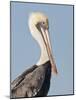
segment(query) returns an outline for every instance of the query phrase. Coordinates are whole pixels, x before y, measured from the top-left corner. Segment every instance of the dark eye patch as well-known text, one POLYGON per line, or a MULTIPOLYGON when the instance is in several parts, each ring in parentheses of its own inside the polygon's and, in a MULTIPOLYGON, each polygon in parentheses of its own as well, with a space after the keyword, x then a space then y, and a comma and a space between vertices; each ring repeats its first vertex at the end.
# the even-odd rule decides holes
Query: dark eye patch
POLYGON ((47 22, 41 21, 43 22, 38 22, 36 25, 37 29, 41 32, 41 26, 44 30, 48 29, 48 27, 47 22))
POLYGON ((39 31, 41 30, 40 27, 40 23, 37 23, 36 26, 39 31))

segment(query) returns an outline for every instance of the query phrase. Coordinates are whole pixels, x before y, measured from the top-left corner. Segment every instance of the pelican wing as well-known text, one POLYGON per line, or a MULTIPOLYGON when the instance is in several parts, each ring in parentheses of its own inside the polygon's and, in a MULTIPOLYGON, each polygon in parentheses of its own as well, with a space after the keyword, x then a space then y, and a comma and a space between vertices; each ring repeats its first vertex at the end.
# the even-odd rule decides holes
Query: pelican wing
POLYGON ((11 95, 15 95, 12 97, 16 97, 14 98, 19 97, 32 97, 37 95, 37 94, 40 90, 43 84, 45 77, 45 70, 43 66, 41 66, 37 68, 28 74, 23 78, 22 82, 19 83, 21 84, 19 84, 15 87, 13 93, 12 91, 13 94, 11 95))
POLYGON ((14 80, 11 84, 11 90, 15 89, 22 81, 25 77, 25 76, 34 70, 37 66, 35 65, 33 66, 29 69, 26 70, 14 80))

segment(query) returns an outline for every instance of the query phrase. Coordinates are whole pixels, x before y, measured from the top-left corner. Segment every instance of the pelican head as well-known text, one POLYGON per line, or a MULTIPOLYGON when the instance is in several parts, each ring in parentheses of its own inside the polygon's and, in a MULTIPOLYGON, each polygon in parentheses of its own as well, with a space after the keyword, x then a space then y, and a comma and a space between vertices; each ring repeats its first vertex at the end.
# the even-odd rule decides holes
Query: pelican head
POLYGON ((55 72, 53 73, 57 74, 56 64, 55 63, 52 52, 52 49, 49 37, 49 28, 48 17, 42 13, 40 12, 34 12, 33 14, 32 12, 29 18, 29 26, 31 33, 33 37, 38 43, 41 49, 41 55, 39 60, 37 64, 38 65, 42 64, 49 60, 50 60, 52 72, 55 72))

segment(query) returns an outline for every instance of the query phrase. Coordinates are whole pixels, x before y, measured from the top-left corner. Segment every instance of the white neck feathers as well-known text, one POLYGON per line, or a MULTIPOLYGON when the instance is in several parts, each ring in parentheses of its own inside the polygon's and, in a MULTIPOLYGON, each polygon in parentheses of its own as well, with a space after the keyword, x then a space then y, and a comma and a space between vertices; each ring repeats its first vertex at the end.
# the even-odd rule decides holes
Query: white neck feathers
POLYGON ((43 64, 47 61, 49 60, 49 59, 46 49, 45 45, 40 32, 38 31, 35 25, 31 24, 33 22, 29 23, 29 27, 32 35, 33 37, 38 43, 41 49, 41 53, 39 61, 38 60, 37 65, 39 65, 43 64))

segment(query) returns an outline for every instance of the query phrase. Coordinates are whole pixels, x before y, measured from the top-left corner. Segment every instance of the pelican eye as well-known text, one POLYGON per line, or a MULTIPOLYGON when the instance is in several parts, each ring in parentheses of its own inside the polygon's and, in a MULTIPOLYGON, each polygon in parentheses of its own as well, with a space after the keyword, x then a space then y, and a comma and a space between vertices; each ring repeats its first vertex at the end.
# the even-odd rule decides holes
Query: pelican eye
POLYGON ((44 28, 42 29, 47 29, 48 27, 48 23, 44 21, 40 23, 40 26, 44 28))
POLYGON ((45 22, 42 22, 43 25, 45 25, 45 22))

